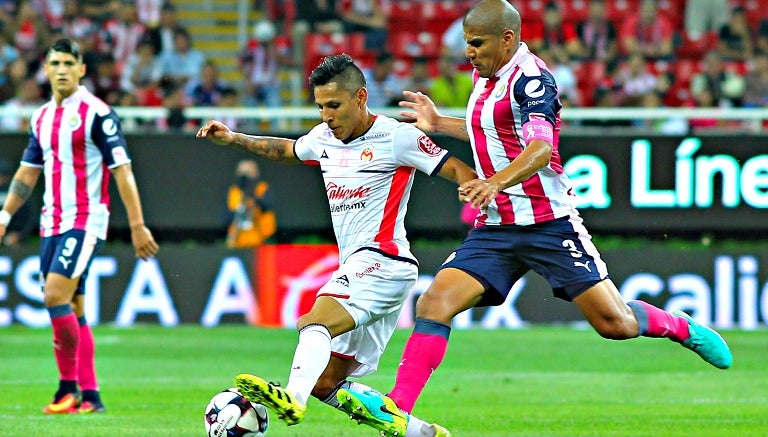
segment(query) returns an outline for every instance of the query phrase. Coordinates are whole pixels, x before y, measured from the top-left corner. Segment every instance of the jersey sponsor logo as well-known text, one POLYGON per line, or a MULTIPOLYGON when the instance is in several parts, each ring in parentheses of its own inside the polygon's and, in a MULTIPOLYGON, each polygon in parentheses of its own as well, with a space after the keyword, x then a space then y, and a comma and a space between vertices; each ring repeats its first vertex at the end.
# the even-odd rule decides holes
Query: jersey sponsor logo
POLYGON ((528 108, 529 107, 539 105, 545 103, 546 100, 544 99, 540 99, 538 100, 532 100, 527 103, 528 108))
POLYGON ((117 134, 118 128, 116 123, 113 119, 109 118, 106 118, 102 123, 102 129, 105 135, 110 136, 117 134))
POLYGON ((359 201, 354 203, 348 204, 344 204, 330 205, 330 213, 340 213, 355 210, 365 209, 366 201, 359 201))
POLYGON ((128 157, 125 148, 121 147, 116 147, 112 149, 112 156, 114 161, 117 162, 123 162, 128 161, 128 157))
POLYGON ((538 98, 543 96, 545 91, 543 84, 539 79, 534 79, 526 83, 524 90, 525 94, 532 98, 538 98))
POLYGON ((82 120, 79 114, 73 114, 69 119, 67 124, 70 129, 74 131, 78 129, 81 125, 82 124, 82 120))
POLYGON ((360 158, 363 162, 364 161, 368 162, 373 160, 373 149, 370 147, 365 147, 361 154, 360 158))
POLYGON ((378 133, 373 133, 364 135, 360 140, 363 141, 373 140, 374 139, 386 137, 390 135, 390 132, 376 132, 378 133))
POLYGON ((377 262, 375 262, 375 263, 367 267, 360 272, 356 272, 355 275, 358 278, 362 278, 367 275, 373 272, 381 269, 381 263, 377 262))
POLYGON ((329 201, 330 200, 364 199, 368 197, 371 189, 368 187, 362 186, 354 188, 348 188, 344 185, 338 185, 333 182, 329 182, 326 186, 326 190, 329 201))
POLYGON ((437 156, 444 150, 438 146, 433 142, 431 138, 423 134, 418 140, 419 149, 429 156, 437 156))

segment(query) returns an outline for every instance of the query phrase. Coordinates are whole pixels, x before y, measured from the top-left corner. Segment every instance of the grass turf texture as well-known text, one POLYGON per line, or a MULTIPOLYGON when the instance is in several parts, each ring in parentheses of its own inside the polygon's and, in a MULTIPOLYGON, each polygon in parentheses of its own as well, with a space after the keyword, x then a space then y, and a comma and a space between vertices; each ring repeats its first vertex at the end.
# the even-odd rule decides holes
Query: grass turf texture
MULTIPOLYGON (((560 327, 537 327, 524 330, 475 330, 453 331, 447 358, 428 385, 414 413, 423 418, 444 424, 457 436, 697 436, 766 436, 768 425, 768 331, 724 332, 734 354, 734 366, 726 371, 717 370, 673 342, 643 338, 621 343, 602 339, 592 331, 560 327)), ((234 375, 245 371, 285 384, 297 336, 294 331, 235 326, 212 328, 139 326, 132 328, 96 327, 98 367, 103 398, 109 411, 101 415, 46 416, 40 413, 55 391, 57 374, 53 360, 49 330, 14 326, 0 330, 0 436, 204 436, 203 409, 214 393, 231 386, 234 375)), ((268 436, 364 437, 377 435, 373 429, 357 425, 344 415, 312 399, 303 423, 289 428, 272 414, 268 436)), ((390 389, 402 347, 410 331, 397 331, 377 372, 361 380, 382 390, 390 389)))

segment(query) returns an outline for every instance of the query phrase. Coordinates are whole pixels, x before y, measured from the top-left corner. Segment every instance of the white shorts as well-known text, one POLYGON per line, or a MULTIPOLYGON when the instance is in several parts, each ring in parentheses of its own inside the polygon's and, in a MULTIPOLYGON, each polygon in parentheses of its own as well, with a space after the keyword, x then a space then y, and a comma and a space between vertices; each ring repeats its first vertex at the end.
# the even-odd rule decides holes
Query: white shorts
POLYGON ((329 296, 335 298, 354 319, 356 328, 332 339, 331 348, 333 354, 354 359, 361 364, 350 376, 359 377, 376 371, 380 358, 396 327, 403 305, 418 277, 418 267, 414 264, 389 258, 371 250, 363 250, 350 256, 332 275, 332 279, 319 290, 317 296, 329 296))

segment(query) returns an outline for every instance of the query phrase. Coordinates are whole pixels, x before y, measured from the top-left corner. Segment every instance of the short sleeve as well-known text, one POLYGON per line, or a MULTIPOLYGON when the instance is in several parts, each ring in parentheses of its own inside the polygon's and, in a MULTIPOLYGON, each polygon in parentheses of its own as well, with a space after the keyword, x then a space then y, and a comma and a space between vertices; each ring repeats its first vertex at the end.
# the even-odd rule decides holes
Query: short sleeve
POLYGON ((450 155, 448 151, 440 147, 426 134, 412 125, 404 123, 400 123, 397 128, 393 144, 393 154, 397 163, 406 166, 415 168, 429 175, 435 175, 440 169, 445 161, 450 155))
POLYGON ((101 152, 107 167, 111 169, 131 162, 127 148, 127 144, 123 135, 119 119, 114 110, 110 109, 106 114, 95 114, 91 130, 91 138, 96 146, 101 152))

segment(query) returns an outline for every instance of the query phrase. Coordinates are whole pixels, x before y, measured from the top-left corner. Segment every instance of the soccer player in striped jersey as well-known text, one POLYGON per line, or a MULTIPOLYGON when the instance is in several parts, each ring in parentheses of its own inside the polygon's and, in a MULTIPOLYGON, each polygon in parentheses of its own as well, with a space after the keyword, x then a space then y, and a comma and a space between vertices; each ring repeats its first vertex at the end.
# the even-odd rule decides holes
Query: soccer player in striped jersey
POLYGON ((668 338, 694 351, 710 364, 723 369, 731 367, 732 355, 725 341, 713 330, 698 323, 683 312, 670 313, 640 300, 625 302, 609 277, 607 269, 571 200, 573 195, 570 182, 564 172, 558 148, 561 106, 555 81, 546 66, 520 39, 521 17, 511 4, 503 0, 483 0, 468 11, 463 22, 466 56, 474 67, 474 89, 467 106, 466 119, 442 116, 426 95, 406 91, 402 115, 426 132, 438 132, 469 141, 473 151, 478 178, 459 186, 460 196, 479 210, 474 227, 459 248, 448 257, 428 289, 417 301, 415 327, 405 346, 393 389, 385 396, 345 389, 337 393, 343 408, 388 436, 403 436, 405 419, 394 414, 382 415, 379 410, 410 412, 430 376, 440 364, 446 352, 453 316, 475 306, 501 305, 517 280, 531 269, 542 276, 551 284, 555 296, 574 303, 597 332, 607 339, 624 340, 640 336, 668 338))
POLYGON ((14 175, 5 204, 0 212, 0 239, 11 217, 31 195, 41 173, 45 184, 40 222, 41 247, 40 252, 40 272, 43 279, 44 304, 50 315, 53 334, 54 352, 59 372, 59 386, 51 403, 42 410, 47 414, 104 412, 105 408, 100 396, 95 369, 95 345, 92 332, 85 318, 85 287, 89 266, 106 239, 109 216, 109 175, 113 175, 128 216, 136 256, 145 260, 158 252, 158 246, 145 224, 139 195, 119 120, 114 111, 79 84, 86 70, 78 45, 66 38, 55 42, 46 54, 44 68, 52 89, 52 98, 35 111, 31 118, 29 140, 19 167, 14 175))
MULTIPOLYGON (((461 184, 477 177, 473 169, 438 146, 425 134, 410 124, 372 113, 368 108, 366 83, 363 74, 348 55, 326 57, 310 76, 310 83, 323 121, 297 140, 264 136, 252 136, 233 132, 219 121, 209 121, 199 129, 197 136, 269 159, 286 163, 302 163, 319 166, 322 172, 340 258, 340 267, 319 291, 312 309, 298 319, 299 336, 287 385, 283 388, 253 375, 243 374, 235 377, 235 384, 248 399, 266 405, 290 426, 303 420, 309 395, 338 408, 337 391, 344 386, 366 391, 371 388, 347 378, 360 377, 375 371, 385 347, 394 332, 403 304, 415 283, 418 273, 418 262, 410 250, 403 222, 416 169, 432 176, 437 175, 461 184)), ((450 435, 444 428, 413 418, 411 435, 429 437, 450 435)))

